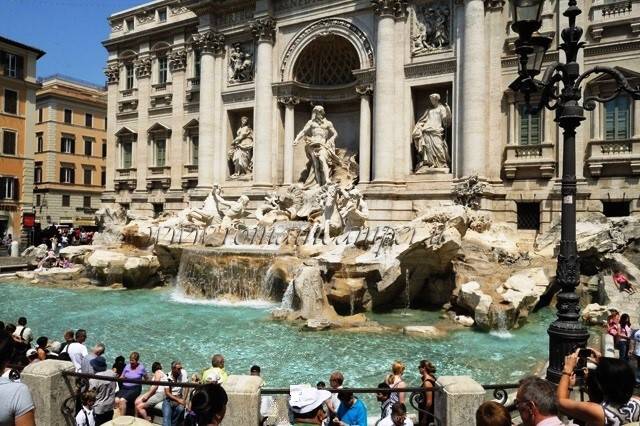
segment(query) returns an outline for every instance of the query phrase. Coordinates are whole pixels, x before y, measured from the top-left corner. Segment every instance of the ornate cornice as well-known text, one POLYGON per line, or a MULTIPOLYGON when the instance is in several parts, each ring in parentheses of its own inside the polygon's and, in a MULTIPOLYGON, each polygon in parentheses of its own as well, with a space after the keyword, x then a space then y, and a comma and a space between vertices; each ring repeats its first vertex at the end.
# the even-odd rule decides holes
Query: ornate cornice
POLYGON ((203 52, 218 54, 224 53, 225 47, 225 36, 221 33, 213 30, 209 30, 204 32, 193 34, 193 43, 195 47, 203 52))
POLYGON ((452 58, 435 62, 418 63, 414 64, 405 65, 404 69, 406 78, 418 78, 433 75, 445 74, 450 73, 454 73, 456 69, 456 59, 452 58))
POLYGON ((355 87, 356 93, 361 96, 369 96, 373 94, 373 84, 360 84, 355 87))
POLYGON ((151 76, 152 66, 152 60, 148 57, 144 57, 146 58, 141 58, 134 61, 135 73, 137 78, 145 78, 151 76))
POLYGON ((300 99, 298 97, 294 96, 281 96, 277 98, 278 102, 287 106, 294 106, 299 104, 300 103, 300 99))
POLYGON ((372 0, 371 2, 374 9, 374 13, 380 16, 391 16, 395 18, 402 18, 406 16, 407 10, 408 0, 372 0))
POLYGON ((585 46, 584 55, 586 57, 590 57, 618 53, 640 50, 640 41, 635 40, 628 42, 623 42, 607 44, 593 44, 585 46))
POLYGON ((254 37, 259 41, 274 42, 275 38, 276 21, 273 17, 269 16, 264 17, 255 19, 249 25, 254 37))
POLYGON ((187 54, 186 49, 181 49, 179 50, 173 51, 168 55, 169 59, 169 65, 172 72, 181 71, 186 70, 187 62, 187 54))
POLYGON ((119 81, 120 71, 120 67, 118 63, 111 63, 113 64, 108 64, 106 68, 104 70, 105 75, 107 79, 107 84, 117 84, 119 81))

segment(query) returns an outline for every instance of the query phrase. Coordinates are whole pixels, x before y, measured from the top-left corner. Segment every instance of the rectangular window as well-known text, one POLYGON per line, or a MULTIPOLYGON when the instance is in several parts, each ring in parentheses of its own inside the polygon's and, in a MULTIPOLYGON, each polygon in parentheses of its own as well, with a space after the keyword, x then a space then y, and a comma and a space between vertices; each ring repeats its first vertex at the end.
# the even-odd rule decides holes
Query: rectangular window
POLYGON ((18 200, 18 179, 11 177, 0 177, 0 199, 9 200, 18 200))
POLYGON ((44 144, 43 137, 42 135, 38 135, 37 138, 37 151, 35 152, 43 152, 44 150, 44 144))
POLYGON ((91 185, 92 183, 92 170, 87 168, 86 167, 83 171, 84 174, 83 179, 84 185, 91 185))
POLYGON ((75 171, 73 168, 69 167, 61 167, 60 170, 60 182, 62 183, 71 184, 75 183, 75 171))
POLYGON ((130 90, 133 89, 134 83, 134 68, 132 63, 127 63, 125 66, 125 86, 126 90, 130 90))
POLYGON ((158 83, 163 84, 167 82, 168 76, 168 62, 167 57, 162 57, 158 58, 158 83))
POLYGON ((2 149, 2 153, 6 155, 16 155, 16 140, 17 136, 16 132, 6 130, 3 131, 2 149))
POLYGON ((5 75, 16 78, 18 75, 18 56, 10 53, 6 53, 5 71, 5 75))
POLYGON ((192 136, 191 137, 191 164, 193 165, 197 165, 198 163, 198 155, 199 141, 199 137, 196 135, 192 136))
POLYGON ((38 110, 38 122, 42 123, 43 121, 43 110, 44 109, 40 108, 38 110))
POLYGON ((165 166, 166 160, 166 139, 157 139, 154 141, 155 149, 154 155, 155 159, 155 166, 160 167, 165 166))
POLYGON ((101 186, 103 186, 103 188, 106 184, 106 172, 107 171, 103 170, 101 172, 101 186))
POLYGON ((92 114, 88 113, 85 113, 85 126, 88 127, 93 127, 93 118, 92 114))
POLYGON ((75 152, 75 140, 72 138, 63 136, 61 139, 61 152, 63 153, 74 154, 75 152))
POLYGON ((522 106, 520 110, 520 126, 519 145, 536 145, 541 143, 541 113, 532 114, 527 110, 525 106, 522 106))
POLYGON ((18 114, 18 92, 8 89, 4 89, 4 112, 11 114, 18 114))
POLYGON ((70 207, 70 195, 62 195, 62 207, 70 207))
POLYGON ((35 205, 38 207, 42 206, 41 205, 41 196, 40 194, 36 194, 36 201, 35 205))
POLYGON ((194 73, 195 78, 200 78, 201 72, 201 53, 199 50, 195 50, 194 53, 194 65, 195 75, 194 73))
POLYGON ((71 124, 72 124, 72 110, 70 109, 64 109, 64 123, 71 124))
POLYGON ((159 22, 166 22, 167 18, 167 9, 165 8, 162 8, 158 9, 158 18, 159 22))
POLYGON ((630 201, 616 202, 608 201, 602 201, 603 209, 603 214, 607 217, 625 217, 630 215, 630 201))
POLYGON ((84 142, 84 155, 86 156, 90 156, 92 155, 92 151, 93 141, 92 139, 85 139, 84 142))
POLYGON ((107 154, 107 145, 104 141, 102 144, 102 158, 106 158, 107 154))
POLYGON ((122 154, 122 168, 127 169, 131 168, 132 166, 132 143, 130 142, 125 142, 121 144, 122 154))
POLYGON ((629 139, 631 122, 630 115, 630 101, 628 96, 620 96, 615 99, 605 104, 605 140, 624 140, 629 139))
POLYGON ((83 207, 86 208, 91 208, 91 197, 89 196, 84 196, 83 199, 83 207))
POLYGON ((34 172, 34 181, 36 184, 42 182, 42 167, 35 167, 34 172))
POLYGON ((536 202, 518 202, 517 205, 517 229, 528 230, 539 230, 540 224, 540 203, 536 202))
POLYGON ((126 31, 132 31, 134 28, 134 19, 132 18, 130 18, 125 20, 126 31))

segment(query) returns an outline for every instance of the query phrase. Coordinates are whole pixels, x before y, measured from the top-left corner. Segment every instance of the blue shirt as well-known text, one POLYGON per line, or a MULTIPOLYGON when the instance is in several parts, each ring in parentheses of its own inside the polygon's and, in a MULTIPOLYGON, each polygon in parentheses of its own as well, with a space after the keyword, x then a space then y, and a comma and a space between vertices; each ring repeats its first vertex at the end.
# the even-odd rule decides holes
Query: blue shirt
POLYGON ((351 407, 347 407, 346 403, 341 403, 338 409, 337 414, 340 420, 348 425, 353 426, 367 426, 367 414, 366 407, 363 402, 358 399, 357 398, 355 402, 351 407))

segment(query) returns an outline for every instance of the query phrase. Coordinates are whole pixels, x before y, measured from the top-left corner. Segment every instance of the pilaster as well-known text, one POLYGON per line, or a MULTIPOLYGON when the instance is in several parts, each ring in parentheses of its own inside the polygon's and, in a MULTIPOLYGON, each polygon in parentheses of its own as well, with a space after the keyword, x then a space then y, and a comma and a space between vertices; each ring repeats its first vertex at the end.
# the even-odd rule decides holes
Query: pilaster
POLYGON ((106 174, 106 181, 105 192, 114 192, 115 188, 115 170, 118 164, 117 161, 116 149, 117 143, 115 134, 117 121, 117 104, 119 92, 119 85, 120 65, 116 62, 109 64, 104 72, 107 79, 107 95, 108 99, 107 110, 107 128, 106 132, 107 146, 107 156, 105 160, 106 174))
POLYGON ((172 127, 170 153, 171 163, 171 176, 170 191, 177 192, 182 192, 182 177, 185 161, 183 158, 183 131, 182 126, 184 121, 185 82, 187 59, 187 53, 185 49, 181 47, 169 53, 169 65, 172 76, 172 106, 171 129, 172 127))
POLYGON ((293 96, 289 96, 285 97, 279 97, 278 102, 284 105, 285 109, 284 134, 284 184, 290 184, 294 183, 294 148, 293 143, 295 136, 295 106, 300 102, 298 98, 293 96))
POLYGON ((152 62, 150 57, 143 56, 134 61, 135 73, 138 84, 138 103, 137 107, 138 113, 138 136, 136 144, 136 172, 137 180, 136 191, 146 192, 147 181, 146 181, 149 164, 150 151, 152 148, 149 144, 148 132, 149 124, 149 115, 148 111, 149 107, 151 91, 151 76, 152 62))

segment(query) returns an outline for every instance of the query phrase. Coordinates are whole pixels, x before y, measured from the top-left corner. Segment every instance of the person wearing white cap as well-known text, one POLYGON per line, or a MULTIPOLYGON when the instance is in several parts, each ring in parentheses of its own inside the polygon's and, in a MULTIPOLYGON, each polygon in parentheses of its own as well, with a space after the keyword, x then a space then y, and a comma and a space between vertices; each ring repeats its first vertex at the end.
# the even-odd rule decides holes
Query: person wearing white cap
POLYGON ((322 405, 331 399, 331 392, 325 390, 321 390, 313 388, 304 388, 297 390, 292 390, 289 402, 290 408, 296 423, 321 424, 325 417, 325 413, 322 405))

